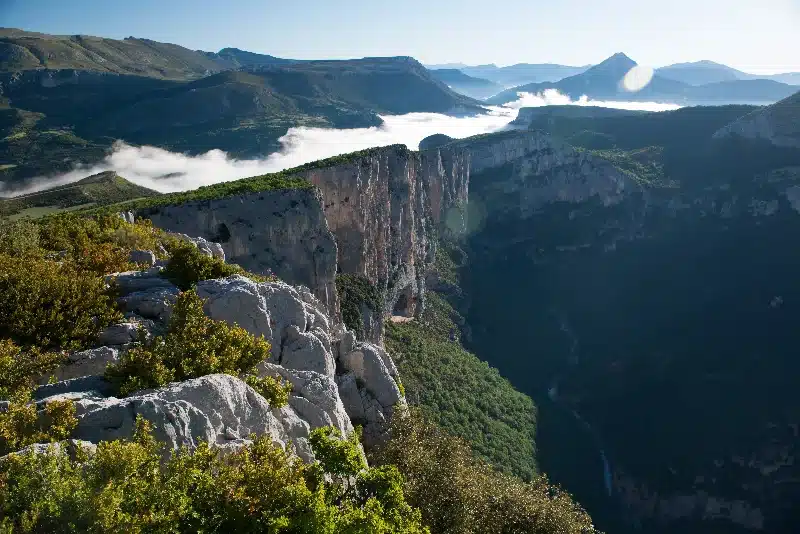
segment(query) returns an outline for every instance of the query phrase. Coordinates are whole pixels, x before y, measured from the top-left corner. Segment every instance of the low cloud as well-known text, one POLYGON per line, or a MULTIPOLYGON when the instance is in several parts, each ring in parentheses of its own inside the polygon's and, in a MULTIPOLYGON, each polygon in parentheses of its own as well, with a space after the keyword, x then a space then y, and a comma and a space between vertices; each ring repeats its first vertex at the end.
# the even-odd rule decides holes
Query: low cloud
POLYGON ((404 144, 414 150, 418 149, 419 142, 427 136, 439 133, 458 138, 502 130, 516 117, 520 108, 559 105, 601 106, 623 109, 639 109, 653 111, 676 109, 681 106, 643 102, 609 102, 593 101, 583 97, 575 102, 554 90, 548 90, 540 94, 521 93, 518 101, 502 107, 488 107, 485 115, 457 117, 431 113, 416 113, 382 117, 384 123, 378 127, 352 129, 292 128, 280 139, 281 150, 261 159, 242 160, 233 158, 221 150, 213 150, 201 155, 191 156, 148 146, 135 147, 120 141, 115 144, 111 153, 99 164, 78 167, 72 171, 61 175, 35 178, 27 181, 23 187, 13 189, 0 185, 0 196, 8 197, 35 192, 74 182, 96 173, 112 170, 134 183, 162 192, 182 191, 216 183, 279 171, 313 161, 366 148, 396 144, 404 144))

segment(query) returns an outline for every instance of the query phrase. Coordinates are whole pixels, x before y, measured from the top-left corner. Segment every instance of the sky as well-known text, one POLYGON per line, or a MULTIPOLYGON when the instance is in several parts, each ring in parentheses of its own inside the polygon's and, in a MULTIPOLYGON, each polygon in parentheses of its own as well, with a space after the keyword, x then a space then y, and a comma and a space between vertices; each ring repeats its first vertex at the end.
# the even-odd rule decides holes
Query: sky
POLYGON ((397 3, 378 0, 133 0, 0 0, 0 26, 57 34, 88 34, 114 38, 143 37, 209 51, 230 47, 295 59, 346 58, 372 56, 412 56, 426 64, 456 62, 471 64, 557 63, 576 65, 596 64, 616 52, 624 52, 641 64, 656 67, 674 63, 707 59, 757 74, 800 71, 800 0, 603 0, 406 0, 397 3))

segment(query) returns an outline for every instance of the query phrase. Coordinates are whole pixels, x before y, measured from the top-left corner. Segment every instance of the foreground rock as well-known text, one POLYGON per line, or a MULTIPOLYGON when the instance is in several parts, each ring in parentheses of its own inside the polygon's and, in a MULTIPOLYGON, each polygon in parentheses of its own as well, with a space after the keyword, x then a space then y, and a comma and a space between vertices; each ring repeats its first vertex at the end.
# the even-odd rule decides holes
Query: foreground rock
MULTIPOLYGON (((194 448, 202 441, 226 448, 235 448, 248 442, 251 436, 269 436, 275 444, 284 447, 291 441, 300 457, 307 461, 314 460, 307 439, 312 425, 302 419, 292 406, 274 408, 258 393, 239 379, 228 375, 216 374, 169 385, 163 388, 125 398, 97 398, 97 392, 93 389, 93 396, 81 395, 74 387, 68 395, 75 399, 78 415, 78 424, 73 433, 74 438, 94 443, 133 437, 137 417, 142 416, 153 424, 155 437, 172 449, 177 449, 183 446, 194 448)), ((54 396, 45 398, 44 402, 52 400, 54 396)), ((66 392, 57 397, 65 399, 66 392)))
POLYGON ((102 375, 108 365, 118 362, 119 357, 119 353, 117 349, 110 347, 104 346, 97 348, 73 353, 68 356, 66 362, 51 372, 45 374, 38 380, 39 384, 46 384, 52 381, 57 382, 61 382, 73 379, 93 375, 102 375))
POLYGON ((335 371, 335 362, 331 344, 335 333, 321 303, 310 293, 281 282, 257 283, 243 276, 236 275, 228 278, 200 282, 197 286, 197 294, 205 300, 204 310, 209 317, 241 326, 254 335, 268 338, 272 346, 272 361, 290 369, 313 371, 332 377, 335 371))

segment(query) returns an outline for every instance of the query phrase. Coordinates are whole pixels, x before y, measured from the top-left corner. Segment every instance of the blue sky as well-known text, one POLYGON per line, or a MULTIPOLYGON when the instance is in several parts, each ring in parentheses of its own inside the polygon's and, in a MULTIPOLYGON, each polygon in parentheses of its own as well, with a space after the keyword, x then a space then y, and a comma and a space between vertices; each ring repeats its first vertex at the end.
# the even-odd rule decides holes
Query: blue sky
POLYGON ((117 38, 136 36, 179 44, 190 48, 215 51, 227 46, 292 58, 338 58, 389 55, 411 55, 426 63, 462 62, 472 64, 493 62, 499 64, 551 62, 578 65, 594 63, 622 50, 640 63, 653 66, 704 59, 718 61, 746 71, 762 73, 800 71, 800 0, 603 0, 407 0, 391 2, 380 0, 163 0, 0 0, 0 26, 60 34, 86 34, 117 38))

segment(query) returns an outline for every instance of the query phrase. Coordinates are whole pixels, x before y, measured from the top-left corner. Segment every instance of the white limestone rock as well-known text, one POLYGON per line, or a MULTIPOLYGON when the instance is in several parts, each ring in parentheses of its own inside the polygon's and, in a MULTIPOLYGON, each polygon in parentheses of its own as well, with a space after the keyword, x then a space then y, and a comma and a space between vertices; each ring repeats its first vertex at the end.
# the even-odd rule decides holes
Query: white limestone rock
POLYGON ((156 262, 156 257, 153 251, 145 250, 132 250, 129 255, 129 262, 139 264, 143 264, 148 267, 152 267, 156 262))
POLYGON ((211 318, 237 324, 252 334, 268 338, 272 346, 272 360, 294 369, 316 371, 332 377, 335 370, 335 362, 331 347, 330 322, 318 300, 307 295, 305 299, 297 289, 282 282, 257 283, 243 276, 235 275, 228 278, 202 281, 197 286, 197 294, 205 300, 204 311, 211 318))
POLYGON ((332 376, 312 371, 305 371, 290 369, 267 362, 263 362, 256 368, 258 376, 279 376, 292 384, 292 391, 290 397, 290 404, 302 418, 310 424, 312 428, 324 426, 332 426, 340 430, 343 434, 348 435, 353 429, 350 418, 340 397, 340 392, 335 381, 332 376))
POLYGON ((172 235, 190 243, 197 247, 204 255, 211 257, 215 257, 224 261, 226 259, 224 250, 221 244, 206 239, 202 237, 191 237, 185 234, 179 233, 172 233, 172 235))
POLYGON ((244 442, 251 435, 268 435, 276 445, 285 446, 290 441, 296 442, 302 438, 303 426, 289 407, 275 409, 260 395, 242 381, 229 375, 216 374, 169 385, 163 388, 120 399, 110 397, 94 403, 94 407, 78 416, 78 425, 73 433, 74 437, 96 443, 102 441, 129 438, 133 435, 136 417, 140 415, 153 424, 155 437, 174 450, 182 446, 195 447, 202 441, 221 446, 229 446, 244 442))
POLYGON ((162 321, 168 320, 171 314, 172 308, 180 292, 176 287, 168 288, 157 288, 134 292, 117 300, 125 310, 146 318, 162 321))
POLYGON ((139 339, 140 324, 136 322, 123 322, 106 327, 99 335, 97 342, 102 345, 109 346, 119 346, 134 342, 139 339))
POLYGON ((69 354, 66 362, 55 369, 39 378, 38 383, 43 385, 51 381, 61 382, 77 378, 95 375, 102 375, 108 365, 115 363, 119 360, 119 353, 117 349, 106 346, 96 348, 69 354))
POLYGON ((340 362, 345 370, 350 372, 359 380, 363 382, 365 389, 371 393, 384 408, 390 408, 400 401, 402 396, 394 377, 397 377, 397 370, 387 354, 379 347, 365 342, 359 348, 340 358, 340 362), (386 366, 388 361, 391 367, 386 366))

